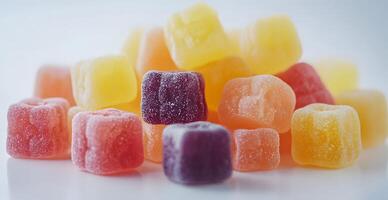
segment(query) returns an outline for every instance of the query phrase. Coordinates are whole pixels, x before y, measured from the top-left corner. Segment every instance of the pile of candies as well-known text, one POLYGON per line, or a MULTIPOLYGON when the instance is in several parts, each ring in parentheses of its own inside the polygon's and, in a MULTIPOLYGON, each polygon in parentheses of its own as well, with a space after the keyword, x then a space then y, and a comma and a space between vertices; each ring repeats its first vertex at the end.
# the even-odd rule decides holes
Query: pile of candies
POLYGON ((302 52, 301 44, 295 27, 288 16, 274 16, 259 20, 240 30, 224 30, 215 11, 204 3, 198 3, 170 17, 164 27, 134 30, 125 44, 121 55, 101 57, 81 62, 70 68, 54 66, 42 67, 37 74, 34 98, 27 99, 10 106, 8 112, 8 126, 7 153, 15 158, 36 159, 70 159, 81 170, 100 175, 124 173, 140 166, 145 159, 163 165, 164 174, 172 181, 184 184, 197 184, 221 182, 230 177, 233 171, 251 171, 275 169, 279 164, 281 155, 291 154, 296 164, 326 168, 341 168, 349 166, 356 162, 362 149, 382 145, 387 135, 387 107, 383 93, 373 90, 357 89, 357 69, 352 63, 339 60, 323 60, 312 65, 299 62, 302 52))

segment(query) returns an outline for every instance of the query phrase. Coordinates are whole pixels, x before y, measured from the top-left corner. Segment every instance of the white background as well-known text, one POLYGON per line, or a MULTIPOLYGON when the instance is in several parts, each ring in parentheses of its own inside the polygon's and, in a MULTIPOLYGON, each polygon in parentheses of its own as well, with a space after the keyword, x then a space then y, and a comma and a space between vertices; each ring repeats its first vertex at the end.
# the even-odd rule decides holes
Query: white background
MULTIPOLYGON (((38 67, 47 63, 72 65, 80 60, 103 55, 118 53, 132 26, 142 26, 163 25, 168 15, 193 3, 195 1, 132 1, 128 0, 116 1, 91 0, 87 1, 21 0, 0 0, 0 199, 125 199, 175 198, 194 199, 206 198, 233 199, 249 198, 292 199, 388 199, 387 146, 364 151, 358 163, 350 168, 338 170, 328 170, 305 168, 289 165, 289 158, 283 158, 281 168, 272 171, 249 173, 235 173, 231 179, 222 184, 190 187, 182 186, 171 183, 164 177, 160 166, 146 162, 137 172, 126 176, 114 177, 100 177, 80 172, 68 161, 40 161, 16 160, 8 157, 5 152, 6 124, 6 113, 9 105, 22 99, 31 96, 35 73, 38 67)), ((285 13, 291 16, 298 29, 303 45, 303 61, 311 61, 326 57, 337 57, 350 59, 359 66, 361 87, 378 89, 388 94, 387 80, 388 74, 388 49, 386 39, 388 35, 388 16, 386 12, 388 1, 382 0, 347 0, 338 2, 333 0, 252 1, 208 1, 218 11, 221 19, 226 28, 245 26, 257 18, 279 13, 285 13)))

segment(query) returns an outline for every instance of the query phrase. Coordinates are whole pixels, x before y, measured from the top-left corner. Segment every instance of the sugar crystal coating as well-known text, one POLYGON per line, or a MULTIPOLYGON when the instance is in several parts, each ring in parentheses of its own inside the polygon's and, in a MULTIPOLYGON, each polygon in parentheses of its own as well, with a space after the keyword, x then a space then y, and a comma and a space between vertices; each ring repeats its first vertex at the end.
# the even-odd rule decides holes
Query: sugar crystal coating
POLYGON ((70 146, 70 135, 67 126, 67 112, 69 105, 65 99, 61 98, 52 98, 44 99, 30 98, 10 106, 8 110, 8 126, 7 149, 8 154, 15 158, 38 159, 57 159, 68 158, 70 146))
POLYGON ((318 104, 311 104, 295 111, 292 120, 292 126, 291 130, 292 138, 292 156, 294 161, 298 164, 329 168, 343 168, 351 165, 358 159, 361 149, 361 145, 360 124, 358 114, 352 107, 343 105, 330 105, 316 103, 318 104))
POLYGON ((160 163, 162 162, 162 145, 163 147, 162 141, 162 137, 163 131, 166 126, 167 125, 160 124, 156 125, 143 122, 143 134, 144 154, 145 158, 153 162, 160 163))
POLYGON ((142 87, 142 100, 141 104, 142 108, 142 117, 145 122, 153 124, 161 124, 184 123, 203 120, 207 120, 207 107, 204 95, 204 80, 200 74, 193 72, 167 72, 149 71, 144 76, 142 87))
POLYGON ((233 154, 233 168, 238 171, 246 171, 267 170, 276 168, 279 164, 280 160, 279 147, 279 135, 276 130, 268 128, 260 128, 258 129, 249 130, 245 129, 238 129, 233 132, 233 146, 232 150, 233 154))
POLYGON ((74 117, 72 127, 73 131, 72 140, 72 160, 74 164, 83 170, 94 174, 105 175, 127 172, 141 165, 144 159, 143 155, 142 127, 139 118, 134 114, 114 109, 105 109, 92 112, 80 112, 74 117))
POLYGON ((208 122, 204 122, 200 121, 186 124, 176 124, 167 126, 164 130, 163 137, 163 167, 165 175, 172 181, 184 184, 197 184, 214 183, 223 181, 230 177, 232 173, 232 168, 230 150, 230 134, 224 127, 208 122))

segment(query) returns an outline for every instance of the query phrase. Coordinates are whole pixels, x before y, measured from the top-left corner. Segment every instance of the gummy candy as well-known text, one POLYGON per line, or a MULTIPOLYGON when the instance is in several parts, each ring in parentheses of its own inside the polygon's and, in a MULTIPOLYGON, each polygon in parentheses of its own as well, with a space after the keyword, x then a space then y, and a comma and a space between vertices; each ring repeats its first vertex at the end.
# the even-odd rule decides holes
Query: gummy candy
POLYGON ((35 97, 41 98, 60 97, 65 98, 69 102, 70 106, 75 105, 75 101, 73 97, 70 73, 70 69, 68 67, 46 66, 42 66, 37 73, 36 78, 34 94, 35 97))
POLYGON ((322 80, 330 91, 331 91, 333 95, 337 95, 344 91, 358 89, 358 73, 357 66, 349 61, 338 59, 323 59, 314 63, 315 68, 316 66, 317 71, 320 76, 322 80))
POLYGON ((341 168, 349 166, 355 162, 360 154, 361 148, 360 122, 357 113, 352 107, 344 105, 330 105, 316 103, 318 104, 311 104, 295 111, 292 120, 292 126, 291 130, 292 136, 292 156, 294 161, 298 164, 329 168, 341 168))
POLYGON ((295 95, 290 86, 277 77, 270 75, 260 75, 246 78, 237 78, 227 82, 224 88, 222 98, 218 110, 220 121, 229 128, 234 129, 240 128, 243 129, 272 128, 281 133, 288 131, 290 127, 291 118, 295 107, 295 95))
MULTIPOLYGON (((68 127, 70 133, 72 133, 72 120, 76 114, 80 112, 87 111, 87 110, 79 106, 74 106, 70 108, 67 113, 68 127)), ((71 138, 70 139, 71 141, 71 138)))
POLYGON ((141 107, 143 120, 148 123, 155 124, 161 124, 184 123, 203 120, 207 120, 207 108, 204 93, 204 80, 200 74, 193 72, 167 72, 149 71, 144 76, 142 87, 142 98, 141 107))
POLYGON ((189 70, 199 67, 213 61, 219 60, 229 55, 228 49, 230 49, 228 39, 218 18, 217 14, 214 10, 204 3, 197 3, 189 8, 173 15, 168 20, 168 22, 164 29, 166 43, 172 57, 177 66, 182 69, 189 70))
POLYGON ((227 58, 217 61, 208 64, 199 68, 195 69, 195 71, 200 72, 203 77, 206 84, 205 91, 206 101, 209 109, 216 110, 221 99, 222 93, 223 88, 227 81, 236 78, 249 76, 251 75, 251 71, 241 59, 237 57, 227 57, 227 58))
POLYGON ((138 28, 134 28, 130 33, 122 49, 122 53, 126 55, 129 61, 130 67, 131 67, 135 68, 137 63, 140 46, 140 45, 144 30, 140 27, 136 27, 138 28))
POLYGON ((230 29, 229 31, 228 29, 226 33, 231 47, 232 56, 233 55, 239 57, 241 56, 240 41, 241 30, 237 29, 230 29))
POLYGON ((151 29, 150 29, 145 32, 141 42, 138 61, 136 67, 137 77, 141 79, 146 72, 152 70, 157 70, 166 71, 177 70, 174 62, 173 62, 169 52, 165 43, 163 29, 160 27, 156 27, 151 29))
POLYGON ((357 112, 360 118, 361 130, 362 145, 364 148, 368 148, 377 146, 383 144, 388 133, 387 122, 388 118, 387 109, 387 105, 385 97, 381 92, 374 90, 353 90, 351 91, 344 92, 336 96, 336 101, 340 104, 348 105, 353 107, 357 112))
POLYGON ((74 117, 72 127, 73 132, 72 139, 72 162, 82 170, 95 174, 102 175, 107 175, 128 172, 142 164, 144 159, 143 154, 142 128, 140 119, 133 114, 115 109, 106 109, 92 112, 80 112, 74 117))
POLYGON ((162 125, 147 124, 149 123, 143 122, 143 135, 144 151, 144 155, 146 159, 152 161, 152 162, 161 163, 162 161, 162 148, 163 144, 162 143, 162 137, 163 131, 166 125, 160 124, 162 125))
POLYGON ((9 155, 15 158, 38 159, 61 159, 69 157, 70 143, 69 134, 67 126, 67 111, 69 107, 67 100, 60 98, 52 98, 44 99, 30 98, 10 106, 8 112, 8 126, 7 151, 9 155))
POLYGON ((230 139, 229 132, 221 126, 207 122, 200 121, 186 124, 175 124, 167 126, 164 130, 163 135, 163 167, 165 175, 172 181, 174 182, 186 184, 195 184, 214 183, 223 181, 231 176, 232 172, 232 168, 230 150, 230 139))
POLYGON ((279 147, 279 135, 277 131, 273 129, 267 128, 261 128, 257 129, 250 130, 244 129, 238 129, 233 132, 233 141, 234 141, 232 150, 233 154, 233 168, 238 171, 246 171, 265 170, 272 169, 276 168, 279 164, 280 160, 279 147))
POLYGON ((244 60, 252 69, 257 74, 274 74, 282 71, 298 61, 302 54, 302 50, 299 38, 295 27, 289 17, 284 15, 278 15, 267 18, 258 20, 241 32, 240 41, 241 54, 244 60))
POLYGON ((77 105, 89 109, 97 109, 129 102, 135 99, 137 94, 137 85, 136 76, 133 68, 129 66, 128 58, 124 56, 105 56, 107 57, 102 57, 89 61, 79 63, 76 67, 73 67, 71 71, 73 90, 77 105))
POLYGON ((317 103, 334 104, 334 100, 332 96, 320 79, 318 75, 312 66, 306 63, 297 63, 284 72, 277 75, 277 76, 289 85, 290 85, 295 93, 296 97, 296 104, 295 109, 297 109, 313 103, 317 103))

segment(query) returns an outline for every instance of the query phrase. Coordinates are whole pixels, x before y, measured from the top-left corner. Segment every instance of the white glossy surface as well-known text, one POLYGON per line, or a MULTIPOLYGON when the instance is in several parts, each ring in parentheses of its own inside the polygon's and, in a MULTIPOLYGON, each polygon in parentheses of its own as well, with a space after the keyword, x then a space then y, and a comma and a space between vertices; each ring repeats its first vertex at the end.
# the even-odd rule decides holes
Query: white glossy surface
MULTIPOLYGON (((8 105, 31 95, 35 71, 42 63, 62 63, 71 65, 80 60, 91 57, 118 52, 131 26, 142 24, 162 24, 167 16, 176 10, 188 6, 193 1, 150 1, 144 0, 139 3, 125 0, 111 2, 100 0, 91 1, 9 0, 0 0, 0 200, 36 199, 41 200, 61 199, 72 200, 83 199, 211 199, 388 199, 388 146, 363 151, 358 164, 345 169, 331 170, 308 168, 290 165, 290 158, 282 158, 282 164, 277 170, 251 173, 234 173, 232 178, 222 184, 187 187, 171 183, 164 177, 161 166, 147 162, 135 172, 125 176, 103 177, 81 172, 68 161, 40 161, 11 159, 5 152, 6 124, 6 113, 8 105)), ((386 0, 366 1, 325 1, 294 0, 289 2, 276 0, 272 1, 244 1, 240 3, 219 0, 210 2, 219 12, 223 22, 227 27, 242 26, 256 18, 277 13, 287 13, 292 17, 297 27, 303 43, 304 50, 303 61, 332 55, 349 58, 355 61, 360 67, 362 87, 377 88, 388 94, 386 79, 388 75, 386 54, 388 54, 385 38, 388 34, 387 15, 385 10, 388 6, 386 0)))

